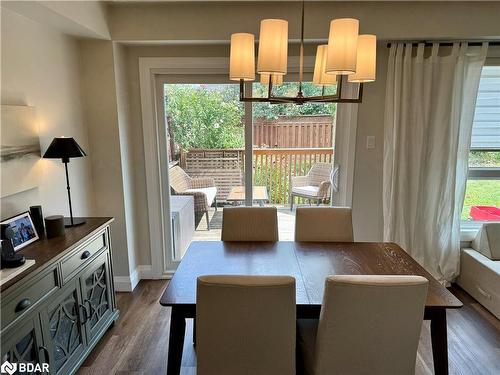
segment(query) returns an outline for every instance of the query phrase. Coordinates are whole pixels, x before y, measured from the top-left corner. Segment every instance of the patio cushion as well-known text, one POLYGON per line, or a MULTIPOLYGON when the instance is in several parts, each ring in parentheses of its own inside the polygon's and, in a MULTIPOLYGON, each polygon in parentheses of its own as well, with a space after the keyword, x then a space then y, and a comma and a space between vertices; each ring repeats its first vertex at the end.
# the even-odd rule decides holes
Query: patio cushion
POLYGON ((316 197, 318 194, 319 187, 315 186, 301 186, 297 187, 293 187, 292 189, 292 193, 297 194, 313 197, 316 197))
POLYGON ((215 197, 217 193, 217 188, 215 187, 208 187, 206 188, 199 188, 187 189, 185 192, 189 193, 194 192, 198 192, 206 194, 208 206, 211 206, 214 201, 215 197))

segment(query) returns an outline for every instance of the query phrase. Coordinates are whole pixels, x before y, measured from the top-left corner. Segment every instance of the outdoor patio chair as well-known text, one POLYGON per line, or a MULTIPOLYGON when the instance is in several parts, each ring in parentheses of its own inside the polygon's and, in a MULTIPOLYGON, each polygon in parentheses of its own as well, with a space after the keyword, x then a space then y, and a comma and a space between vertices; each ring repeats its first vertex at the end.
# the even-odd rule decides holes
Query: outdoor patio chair
POLYGON ((210 231, 209 209, 214 202, 215 206, 215 210, 217 210, 217 198, 216 200, 217 189, 213 178, 205 177, 194 178, 189 176, 180 166, 175 166, 170 169, 170 185, 175 195, 190 195, 194 197, 195 215, 206 214, 207 227, 210 231))
POLYGON ((317 202, 317 205, 330 199, 330 190, 332 186, 332 180, 334 183, 334 191, 336 191, 336 184, 338 172, 338 166, 333 167, 331 163, 318 163, 314 163, 306 176, 295 176, 291 177, 290 196, 290 209, 293 211, 294 197, 301 197, 309 200, 309 201, 313 200, 317 202))

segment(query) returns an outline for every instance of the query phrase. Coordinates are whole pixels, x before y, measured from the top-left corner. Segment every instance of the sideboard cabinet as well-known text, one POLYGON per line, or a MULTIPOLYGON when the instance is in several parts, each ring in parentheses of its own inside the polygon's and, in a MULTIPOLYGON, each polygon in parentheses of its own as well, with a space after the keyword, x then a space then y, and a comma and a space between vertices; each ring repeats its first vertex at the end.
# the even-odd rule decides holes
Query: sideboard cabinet
POLYGON ((35 259, 35 265, 1 286, 1 362, 21 362, 37 364, 48 363, 51 374, 74 374, 94 346, 118 317, 119 312, 116 307, 111 253, 110 228, 111 218, 86 218, 87 222, 80 226, 67 229, 64 237, 40 240, 19 251, 28 259, 35 259))

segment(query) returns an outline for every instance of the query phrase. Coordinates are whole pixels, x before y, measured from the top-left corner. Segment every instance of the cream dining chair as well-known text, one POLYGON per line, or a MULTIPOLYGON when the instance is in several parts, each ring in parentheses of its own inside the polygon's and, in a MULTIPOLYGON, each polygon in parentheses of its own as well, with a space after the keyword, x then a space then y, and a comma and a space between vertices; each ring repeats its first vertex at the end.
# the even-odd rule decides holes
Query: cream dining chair
POLYGON ((322 307, 319 320, 298 320, 298 332, 299 372, 309 375, 362 374, 378 375, 398 374, 414 374, 417 351, 421 329, 427 292, 428 280, 422 276, 378 275, 341 275, 327 277, 322 307))
POLYGON ((197 375, 295 375, 296 312, 295 293, 295 278, 287 276, 200 276, 197 283, 196 325, 197 333, 197 375))
POLYGON ((276 207, 228 207, 223 209, 223 220, 221 237, 222 241, 278 241, 278 234, 277 211, 276 207))
POLYGON ((296 209, 295 228, 295 240, 305 242, 354 242, 351 207, 299 207, 296 209))

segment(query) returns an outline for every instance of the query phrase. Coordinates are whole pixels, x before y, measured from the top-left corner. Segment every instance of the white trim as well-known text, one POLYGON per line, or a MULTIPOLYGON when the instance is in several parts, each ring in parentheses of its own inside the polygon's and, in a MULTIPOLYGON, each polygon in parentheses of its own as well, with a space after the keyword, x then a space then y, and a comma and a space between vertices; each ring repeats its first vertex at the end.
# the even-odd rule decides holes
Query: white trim
POLYGON ((140 277, 140 280, 148 279, 152 279, 152 266, 150 265, 138 265, 137 268, 138 273, 140 277))
POLYGON ((132 292, 141 280, 148 279, 154 279, 152 272, 152 265, 138 265, 134 271, 130 276, 114 276, 113 281, 114 279, 115 290, 118 292, 132 292))
POLYGON ((471 242, 476 236, 479 229, 461 229, 460 234, 460 241, 463 242, 471 242))
POLYGON ((130 276, 114 276, 113 281, 114 279, 114 284, 116 292, 132 292, 139 282, 141 280, 140 279, 137 267, 130 276))

